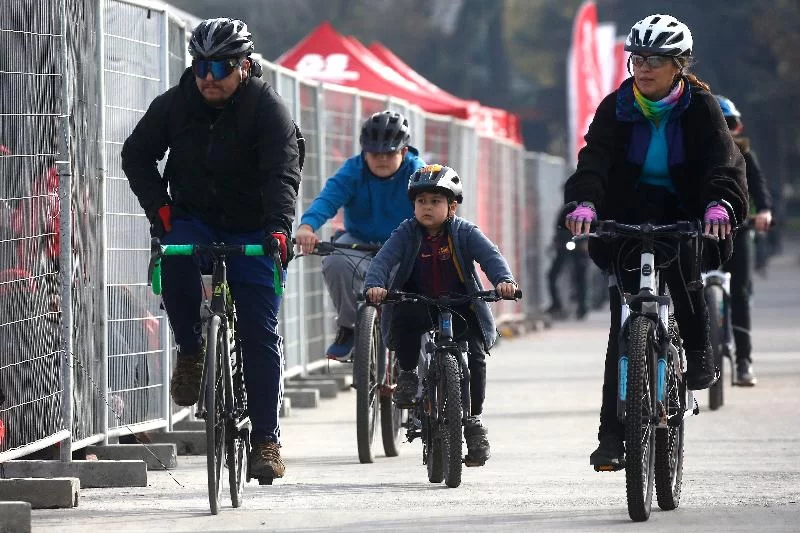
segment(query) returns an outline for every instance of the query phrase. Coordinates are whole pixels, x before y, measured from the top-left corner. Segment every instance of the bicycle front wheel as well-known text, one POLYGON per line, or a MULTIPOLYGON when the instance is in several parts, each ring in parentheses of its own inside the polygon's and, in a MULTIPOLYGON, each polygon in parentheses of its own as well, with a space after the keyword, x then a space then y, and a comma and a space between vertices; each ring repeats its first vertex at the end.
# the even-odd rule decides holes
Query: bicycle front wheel
MULTIPOLYGON (((407 419, 407 410, 398 408, 392 400, 391 395, 381 395, 380 400, 382 438, 384 450, 387 457, 394 457, 399 455, 399 444, 401 432, 404 423, 407 419)), ((393 352, 384 350, 387 358, 387 375, 385 383, 390 386, 394 385, 399 374, 400 370, 399 364, 393 352)))
POLYGON ((657 349, 654 323, 646 317, 636 315, 630 323, 628 335, 628 363, 625 425, 626 447, 626 488, 629 517, 635 521, 646 521, 650 515, 653 489, 655 448, 654 443, 654 427, 652 423, 654 416, 654 381, 651 368, 648 363, 657 349))
POLYGON ((440 355, 440 372, 437 386, 438 406, 438 421, 442 443, 442 460, 444 467, 444 481, 447 486, 453 488, 457 487, 461 484, 463 460, 463 448, 462 443, 463 437, 462 422, 463 414, 461 392, 461 378, 460 367, 457 356, 453 353, 445 352, 440 355))
POLYGON ((207 335, 206 368, 206 380, 204 387, 206 414, 206 429, 208 490, 211 513, 216 515, 219 511, 222 489, 222 470, 225 457, 225 423, 224 414, 225 402, 224 371, 222 367, 222 357, 225 352, 224 347, 220 344, 225 342, 225 337, 221 328, 221 322, 219 316, 213 316, 209 324, 207 335))
POLYGON ((379 326, 377 310, 372 306, 363 304, 359 310, 356 326, 353 362, 353 380, 356 387, 357 421, 357 440, 359 459, 361 463, 373 463, 373 453, 372 449, 379 408, 378 377, 377 357, 381 347, 379 326))
POLYGON ((663 510, 673 510, 677 508, 680 501, 682 482, 684 439, 684 419, 686 391, 686 385, 680 378, 679 362, 677 356, 680 350, 680 341, 677 325, 671 316, 670 321, 671 344, 677 348, 672 354, 667 364, 667 372, 664 399, 664 406, 669 422, 668 427, 656 429, 655 448, 656 452, 655 467, 655 482, 658 506, 663 510))
POLYGON ((226 433, 226 445, 227 463, 231 501, 234 508, 240 507, 242 503, 244 488, 248 465, 248 458, 250 450, 250 424, 249 419, 243 419, 246 402, 246 391, 244 386, 243 369, 240 349, 234 350, 232 359, 229 345, 226 341, 225 346, 227 347, 224 367, 226 374, 226 411, 234 415, 228 419, 226 433), (236 362, 235 366, 231 364, 234 358, 236 362))
MULTIPOLYGON (((717 285, 711 285, 705 288, 705 295, 709 316, 710 331, 709 332, 715 366, 723 372, 723 344, 726 342, 724 333, 725 329, 725 316, 723 312, 724 302, 723 289, 717 285)), ((718 410, 724 403, 724 380, 721 375, 716 383, 709 388, 709 408, 712 410, 718 410)))

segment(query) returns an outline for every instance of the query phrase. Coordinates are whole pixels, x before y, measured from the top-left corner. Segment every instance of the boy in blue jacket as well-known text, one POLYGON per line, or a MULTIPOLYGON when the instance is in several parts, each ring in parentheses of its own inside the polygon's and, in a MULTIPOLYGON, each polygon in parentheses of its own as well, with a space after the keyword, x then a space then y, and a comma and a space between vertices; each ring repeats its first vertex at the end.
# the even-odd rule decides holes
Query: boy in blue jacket
MULTIPOLYGON (((471 294, 482 289, 474 264, 477 261, 502 298, 514 298, 516 286, 508 265, 496 246, 472 223, 455 216, 457 204, 464 200, 461 179, 453 169, 440 165, 430 165, 416 171, 409 180, 408 195, 414 206, 414 217, 403 222, 392 234, 370 265, 365 282, 367 298, 376 305, 384 299, 388 289, 419 293, 431 297, 471 294)), ((472 304, 453 308, 454 324, 453 330, 457 340, 466 340, 468 344, 470 378, 471 410, 465 424, 464 433, 468 448, 467 465, 482 465, 491 455, 486 429, 481 420, 486 381, 486 357, 497 336, 494 319, 487 303, 477 299, 472 304)), ((401 368, 393 400, 400 407, 408 408, 414 405, 418 384, 416 370, 420 349, 421 335, 432 327, 434 310, 421 303, 389 306, 383 310, 381 325, 387 345, 394 349, 401 368)))
MULTIPOLYGON (((424 164, 415 148, 409 146, 410 132, 407 119, 399 113, 387 110, 370 116, 363 124, 360 139, 362 153, 348 159, 333 177, 327 180, 323 189, 303 215, 294 237, 304 254, 311 253, 319 240, 315 232, 343 206, 345 232, 337 238, 336 242, 347 244, 383 243, 400 223, 413 213, 405 196, 409 176, 424 164)), ((356 300, 362 289, 361 284, 370 261, 369 254, 350 250, 347 256, 334 254, 324 258, 322 264, 323 276, 337 313, 338 331, 334 342, 327 350, 327 358, 342 361, 348 361, 354 344, 354 329, 356 318, 356 300), (351 257, 361 254, 362 260, 351 257)))

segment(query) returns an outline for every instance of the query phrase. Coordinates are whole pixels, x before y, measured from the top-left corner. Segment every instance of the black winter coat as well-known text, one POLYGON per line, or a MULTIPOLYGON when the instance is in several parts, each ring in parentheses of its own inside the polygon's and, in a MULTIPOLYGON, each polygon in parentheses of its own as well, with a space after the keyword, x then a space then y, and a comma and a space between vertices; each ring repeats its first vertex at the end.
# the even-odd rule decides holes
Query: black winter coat
MULTIPOLYGON (((740 151, 733 141, 718 103, 710 93, 698 87, 690 85, 684 77, 687 88, 670 114, 666 129, 668 148, 669 174, 675 186, 679 211, 692 219, 702 219, 707 205, 713 201, 726 200, 731 206, 737 223, 745 219, 748 209, 748 200, 744 160, 740 151)), ((638 189, 638 183, 649 141, 650 127, 646 119, 633 105, 633 77, 629 79, 600 103, 585 139, 588 144, 579 152, 577 169, 565 185, 565 203, 587 201, 594 202, 599 219, 631 223, 641 223, 638 189)), ((602 269, 610 265, 609 246, 595 239, 590 242, 590 255, 602 269)), ((727 238, 712 261, 719 264, 732 254, 732 238, 727 238)))
POLYGON ((749 193, 752 201, 751 208, 754 206, 756 211, 773 210, 773 205, 771 193, 765 177, 762 172, 755 155, 750 148, 750 143, 748 138, 738 137, 734 137, 734 141, 741 151, 745 160, 746 166, 746 177, 749 193))
POLYGON ((191 69, 186 69, 177 86, 156 97, 125 143, 122 150, 122 167, 143 209, 151 220, 163 204, 172 204, 176 216, 191 215, 222 229, 234 231, 254 231, 258 230, 291 232, 300 177, 300 157, 294 122, 280 96, 263 80, 252 77, 240 87, 223 109, 215 111, 206 105, 198 89, 191 69), (156 166, 170 148, 163 179, 156 166))

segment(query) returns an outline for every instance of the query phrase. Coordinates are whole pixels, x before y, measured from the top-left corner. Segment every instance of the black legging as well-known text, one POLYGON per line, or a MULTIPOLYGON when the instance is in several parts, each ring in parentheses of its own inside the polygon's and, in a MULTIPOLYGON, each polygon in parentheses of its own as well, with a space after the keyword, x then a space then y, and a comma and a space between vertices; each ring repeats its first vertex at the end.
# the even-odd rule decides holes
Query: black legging
MULTIPOLYGON (((415 370, 419 359, 421 335, 430 330, 433 325, 432 320, 438 319, 438 310, 423 303, 406 303, 394 306, 391 328, 391 343, 402 370, 415 370)), ((453 333, 456 340, 466 340, 468 344, 468 365, 470 372, 471 415, 481 415, 485 396, 486 374, 486 353, 483 336, 474 312, 465 306, 453 309, 453 333), (466 325, 459 315, 466 319, 466 325)))
POLYGON ((742 230, 737 233, 734 239, 734 251, 730 260, 722 267, 731 274, 731 312, 734 335, 737 362, 751 362, 751 356, 752 346, 750 332, 751 326, 750 299, 752 295, 753 230, 742 230))

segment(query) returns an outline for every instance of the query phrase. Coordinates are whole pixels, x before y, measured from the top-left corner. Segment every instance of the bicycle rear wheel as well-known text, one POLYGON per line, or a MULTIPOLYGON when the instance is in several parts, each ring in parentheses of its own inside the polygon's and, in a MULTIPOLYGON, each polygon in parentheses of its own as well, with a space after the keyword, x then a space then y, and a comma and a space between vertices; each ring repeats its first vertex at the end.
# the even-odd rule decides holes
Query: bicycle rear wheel
MULTIPOLYGON (((408 418, 408 414, 407 410, 396 407, 390 395, 382 395, 380 398, 380 412, 383 445, 385 453, 387 457, 394 457, 399 455, 399 444, 401 432, 403 425, 408 418)), ((388 385, 393 386, 400 371, 399 363, 396 359, 393 351, 387 351, 387 376, 385 382, 388 385)))
POLYGON ((462 422, 463 414, 461 392, 461 376, 458 358, 454 353, 445 352, 440 354, 440 372, 437 386, 438 392, 438 422, 441 438, 442 461, 444 466, 444 481, 447 486, 453 488, 457 487, 461 484, 463 461, 463 435, 462 422))
MULTIPOLYGON (((723 312, 724 300, 723 289, 717 285, 711 285, 705 288, 705 297, 709 314, 710 332, 710 338, 715 366, 723 373, 723 344, 725 341, 724 335, 726 318, 723 312)), ((723 406, 724 402, 724 380, 721 375, 716 383, 709 388, 709 409, 716 410, 723 406)))
POLYGON ((373 463, 373 453, 372 448, 379 409, 378 378, 377 374, 378 370, 377 359, 381 347, 379 326, 377 310, 372 306, 363 304, 359 310, 356 326, 354 352, 353 359, 353 380, 356 387, 357 419, 357 439, 359 459, 361 463, 373 463))
MULTIPOLYGON (((684 419, 686 391, 685 383, 679 377, 679 362, 676 357, 671 357, 667 365, 668 374, 665 390, 665 408, 668 419, 679 422, 673 422, 666 428, 660 428, 656 429, 655 448, 656 452, 655 465, 655 482, 658 506, 663 510, 673 510, 678 507, 681 495, 684 442, 684 419)), ((676 325, 671 318, 670 325, 671 342, 675 347, 680 347, 680 339, 676 325)), ((673 356, 680 352, 676 351, 673 356)))
POLYGON ((222 367, 222 357, 225 351, 221 343, 226 342, 221 327, 220 318, 214 315, 209 323, 207 334, 206 369, 206 381, 204 386, 206 413, 207 469, 209 502, 212 515, 216 515, 219 511, 222 488, 222 471, 225 455, 225 428, 224 412, 225 402, 224 371, 222 367))
POLYGON ((654 474, 654 462, 655 456, 653 419, 654 415, 654 386, 651 369, 648 363, 656 349, 654 323, 646 317, 636 315, 629 326, 627 350, 629 359, 628 369, 625 425, 626 447, 626 487, 628 511, 631 519, 635 521, 644 521, 648 519, 651 511, 654 474))

